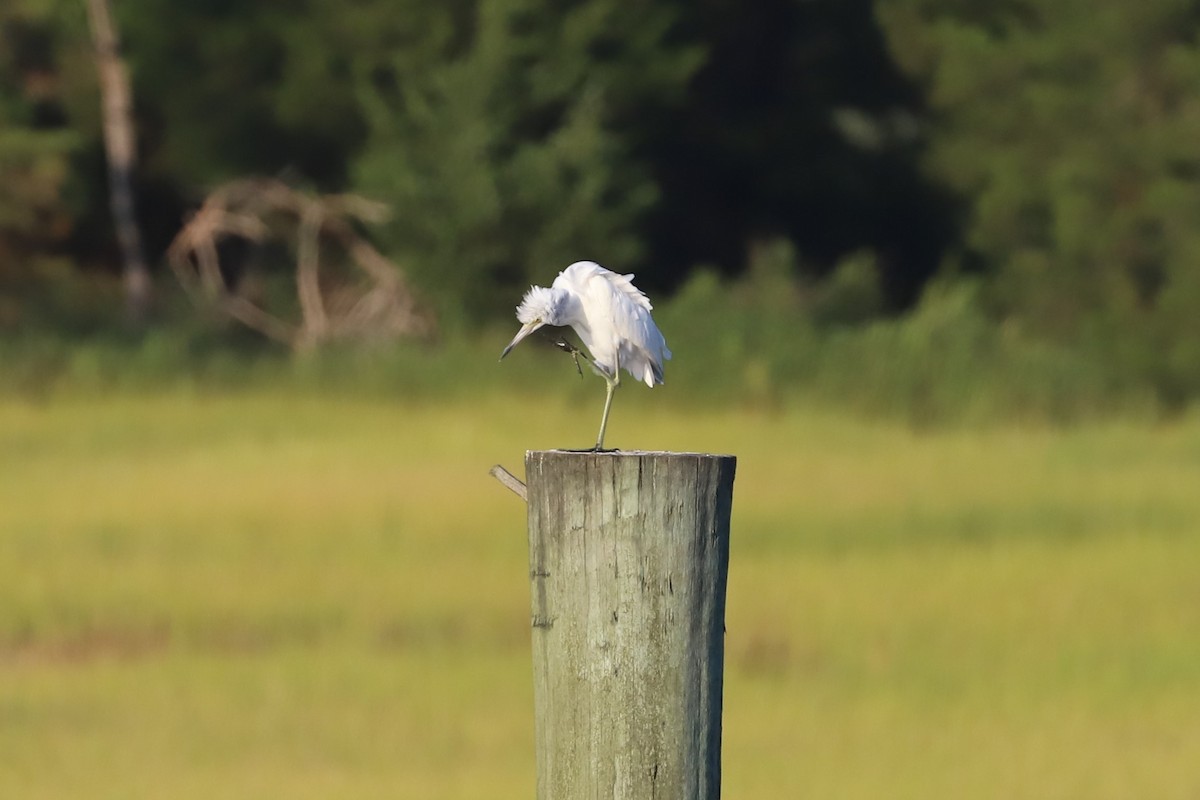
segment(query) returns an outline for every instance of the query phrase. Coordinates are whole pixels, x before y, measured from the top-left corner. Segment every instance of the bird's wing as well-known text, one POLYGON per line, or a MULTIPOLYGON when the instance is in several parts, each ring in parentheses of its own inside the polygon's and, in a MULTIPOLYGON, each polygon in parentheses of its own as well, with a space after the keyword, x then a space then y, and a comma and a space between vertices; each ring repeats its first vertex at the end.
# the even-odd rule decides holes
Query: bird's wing
POLYGON ((561 272, 554 282, 554 286, 579 295, 586 320, 583 332, 576 328, 593 356, 594 364, 612 373, 617 363, 637 378, 651 386, 662 381, 664 360, 671 358, 671 353, 650 314, 652 307, 650 301, 632 282, 633 275, 617 274, 591 261, 575 262, 561 272))
POLYGON ((644 294, 631 283, 632 275, 620 275, 608 272, 604 276, 612 293, 611 317, 620 352, 621 365, 637 378, 650 386, 663 382, 663 361, 672 357, 663 336, 651 316, 651 304, 644 294))
MULTIPOLYGON (((561 273, 558 278, 564 281, 563 286, 574 287, 576 291, 583 291, 582 287, 593 280, 600 279, 610 287, 618 295, 648 311, 652 310, 652 306, 645 294, 631 283, 635 274, 619 274, 605 268, 596 262, 586 261, 573 263, 561 273)), ((556 285, 560 282, 556 279, 556 285)))
POLYGON ((635 274, 618 274, 604 269, 603 277, 618 291, 636 305, 648 312, 653 309, 647 296, 633 285, 632 280, 635 274))

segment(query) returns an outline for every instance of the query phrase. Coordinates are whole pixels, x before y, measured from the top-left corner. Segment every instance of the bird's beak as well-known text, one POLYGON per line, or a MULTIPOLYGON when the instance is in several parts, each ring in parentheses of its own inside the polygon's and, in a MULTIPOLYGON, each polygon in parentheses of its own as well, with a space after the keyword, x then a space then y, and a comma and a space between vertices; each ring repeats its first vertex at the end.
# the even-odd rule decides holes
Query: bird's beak
POLYGON ((500 359, 502 360, 519 342, 544 325, 540 320, 535 320, 528 323, 525 323, 501 354, 500 359))

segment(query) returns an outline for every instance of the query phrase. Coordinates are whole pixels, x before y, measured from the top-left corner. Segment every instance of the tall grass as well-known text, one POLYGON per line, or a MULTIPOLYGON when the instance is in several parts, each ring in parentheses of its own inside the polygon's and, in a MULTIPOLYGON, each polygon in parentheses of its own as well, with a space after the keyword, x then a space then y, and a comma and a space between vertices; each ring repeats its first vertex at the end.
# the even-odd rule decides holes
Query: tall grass
MULTIPOLYGON (((588 444, 601 404, 596 385, 568 377, 582 387, 578 398, 496 387, 475 398, 383 393, 189 387, 96 394, 62 391, 0 400, 0 795, 17 797, 529 797, 534 777, 524 508, 485 474, 498 461, 516 470, 525 449, 588 444)), ((768 404, 721 412, 695 405, 673 383, 652 393, 632 386, 617 399, 609 435, 616 446, 730 452, 739 455, 728 614, 724 793, 731 797, 1191 798, 1200 788, 1200 598, 1194 573, 1200 551, 1200 422, 1192 417, 1161 425, 1109 423, 1062 429, 1011 426, 919 432, 910 425, 768 404)), ((533 379, 538 357, 511 365, 533 379)))
MULTIPOLYGON (((853 411, 865 417, 903 421, 918 427, 974 426, 1005 422, 1064 424, 1115 418, 1156 419, 1185 412, 1190 398, 1187 392, 1161 383, 1131 355, 1117 357, 1094 336, 1069 346, 1025 334, 1018 325, 999 323, 987 313, 977 286, 965 279, 933 284, 917 307, 901 317, 881 316, 872 265, 852 258, 825 283, 808 285, 795 281, 784 253, 766 259, 746 279, 731 283, 701 269, 673 298, 660 303, 654 313, 677 354, 666 375, 678 402, 703 407, 777 408, 794 405, 853 411)), ((193 319, 181 308, 174 317, 185 320, 139 333, 98 322, 86 328, 33 329, 0 337, 0 396, 86 395, 98 391, 280 389, 382 397, 461 399, 492 391, 505 393, 531 386, 550 387, 577 399, 596 393, 595 378, 573 379, 574 366, 566 355, 535 338, 498 367, 497 354, 515 331, 515 323, 445 330, 438 342, 329 347, 298 357, 231 324, 193 319)))

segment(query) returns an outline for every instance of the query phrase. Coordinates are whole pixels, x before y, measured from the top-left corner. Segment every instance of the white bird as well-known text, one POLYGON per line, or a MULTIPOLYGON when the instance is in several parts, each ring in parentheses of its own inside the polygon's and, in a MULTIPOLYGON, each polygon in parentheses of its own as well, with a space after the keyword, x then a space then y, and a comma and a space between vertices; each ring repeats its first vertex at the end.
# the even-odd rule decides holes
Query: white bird
POLYGON ((672 356, 660 331, 651 317, 652 306, 645 294, 632 285, 633 274, 619 275, 591 261, 580 261, 572 264, 557 275, 550 288, 532 286, 517 308, 516 317, 523 325, 501 355, 501 360, 525 337, 545 325, 572 327, 590 352, 592 368, 607 382, 607 394, 595 451, 601 451, 614 392, 620 383, 619 369, 623 368, 635 378, 650 387, 663 383, 663 363, 672 356))

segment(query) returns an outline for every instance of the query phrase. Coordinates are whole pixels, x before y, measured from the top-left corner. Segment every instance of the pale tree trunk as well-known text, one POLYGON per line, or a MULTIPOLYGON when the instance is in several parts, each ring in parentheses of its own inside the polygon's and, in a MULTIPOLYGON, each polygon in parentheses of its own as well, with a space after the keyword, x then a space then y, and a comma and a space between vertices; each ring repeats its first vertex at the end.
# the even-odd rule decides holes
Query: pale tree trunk
POLYGON ((141 232, 136 218, 134 198, 133 173, 136 161, 136 149, 132 107, 132 94, 128 72, 120 55, 118 35, 113 22, 109 0, 87 0, 87 8, 96 57, 98 77, 102 97, 103 125, 109 176, 110 199, 116 232, 123 259, 123 279, 128 313, 133 320, 140 321, 144 318, 151 300, 151 282, 143 250, 141 232))

